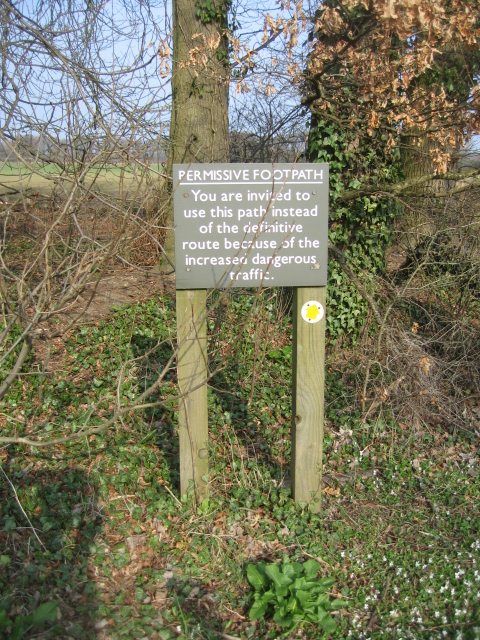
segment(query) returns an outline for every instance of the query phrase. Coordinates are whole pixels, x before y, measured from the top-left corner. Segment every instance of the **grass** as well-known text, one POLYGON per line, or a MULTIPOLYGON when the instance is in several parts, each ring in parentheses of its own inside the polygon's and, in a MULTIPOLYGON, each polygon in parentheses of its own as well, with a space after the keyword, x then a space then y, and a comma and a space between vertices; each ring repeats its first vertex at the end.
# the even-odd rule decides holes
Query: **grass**
MULTIPOLYGON (((198 508, 178 496, 178 443, 175 431, 176 405, 167 401, 176 393, 173 370, 157 393, 166 405, 130 415, 106 436, 44 450, 11 446, 1 449, 0 576, 0 633, 12 638, 22 623, 24 638, 251 638, 280 638, 283 630, 269 618, 249 619, 255 593, 247 579, 248 564, 319 561, 319 577, 332 579, 329 598, 346 601, 333 615, 337 628, 327 633, 311 623, 286 633, 288 638, 480 638, 480 561, 478 443, 473 435, 443 426, 401 424, 384 415, 364 424, 356 407, 353 383, 355 364, 346 370, 331 352, 326 376, 326 431, 324 447, 324 497, 320 515, 291 501, 289 486, 291 379, 290 323, 286 301, 268 291, 258 306, 251 296, 236 294, 210 318, 210 366, 228 357, 228 365, 209 386, 211 497, 198 508), (54 619, 32 624, 27 616, 49 601, 56 603, 54 619), (235 346, 240 318, 251 318, 235 346)), ((117 405, 137 396, 171 354, 169 327, 174 327, 174 302, 167 297, 120 309, 104 322, 86 326, 56 344, 51 356, 56 365, 54 374, 24 376, 0 407, 1 434, 72 433, 83 423, 97 424, 117 405)))
MULTIPOLYGON (((38 165, 35 171, 21 163, 0 162, 0 188, 16 189, 26 192, 38 192, 49 196, 55 185, 51 178, 58 179, 64 175, 71 178, 74 174, 67 169, 63 171, 57 164, 38 165)), ((106 167, 93 167, 87 172, 86 184, 95 182, 95 188, 102 193, 111 196, 118 196, 120 188, 120 179, 122 175, 122 170, 120 166, 110 166, 106 167)), ((142 171, 135 171, 134 167, 129 166, 125 168, 124 181, 124 193, 131 191, 133 196, 142 179, 142 171)), ((158 165, 152 165, 152 170, 162 173, 162 168, 158 165)))

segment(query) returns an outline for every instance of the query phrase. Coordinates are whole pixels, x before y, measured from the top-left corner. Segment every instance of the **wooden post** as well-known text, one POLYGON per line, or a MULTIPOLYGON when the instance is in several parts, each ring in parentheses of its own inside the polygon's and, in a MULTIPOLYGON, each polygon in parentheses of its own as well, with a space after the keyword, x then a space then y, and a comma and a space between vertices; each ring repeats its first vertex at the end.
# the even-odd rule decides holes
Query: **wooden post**
POLYGON ((178 353, 177 360, 177 370, 179 391, 183 396, 179 402, 179 410, 180 488, 182 496, 186 494, 193 481, 196 502, 200 502, 208 496, 208 486, 206 479, 208 472, 208 424, 207 401, 207 346, 206 289, 198 290, 177 290, 176 295, 178 353))
POLYGON ((316 498, 315 510, 320 511, 322 478, 323 450, 324 390, 326 287, 299 288, 294 289, 293 324, 293 398, 291 478, 293 499, 297 502, 302 501, 309 503, 316 498), (319 321, 317 311, 322 311, 315 304, 304 308, 308 302, 318 302, 323 308, 323 316, 319 321), (306 319, 302 316, 302 308, 309 310, 306 319))

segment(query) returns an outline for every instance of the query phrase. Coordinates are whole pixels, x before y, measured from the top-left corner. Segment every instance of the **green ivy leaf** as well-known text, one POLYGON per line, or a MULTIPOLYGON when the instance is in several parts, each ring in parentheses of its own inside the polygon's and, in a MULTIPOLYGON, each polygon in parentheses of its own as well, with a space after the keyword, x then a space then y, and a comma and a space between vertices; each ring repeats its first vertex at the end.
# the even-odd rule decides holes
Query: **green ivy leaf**
POLYGON ((266 612, 268 607, 268 603, 265 603, 260 600, 255 601, 250 610, 249 616, 251 621, 254 621, 264 616, 266 612))
POLYGON ((271 564, 266 566, 265 571, 266 575, 272 580, 277 588, 280 588, 285 586, 289 586, 293 582, 292 579, 280 572, 279 566, 275 564, 271 564))
POLYGON ((328 594, 321 593, 315 601, 315 604, 318 605, 322 606, 330 604, 329 603, 329 598, 328 594))
POLYGON ((303 572, 303 565, 296 562, 292 563, 288 562, 283 565, 283 573, 292 579, 296 576, 300 576, 303 572))
POLYGON ((47 602, 42 604, 30 614, 24 620, 33 626, 38 626, 43 624, 46 622, 52 622, 56 619, 59 600, 47 602))
POLYGON ((267 591, 262 595, 260 599, 262 603, 264 603, 268 604, 274 600, 275 600, 275 595, 276 595, 273 591, 269 590, 270 591, 267 591))
POLYGON ((333 578, 324 578, 319 580, 319 584, 324 587, 326 588, 330 587, 335 583, 335 579, 333 578))
POLYGON ((6 555, 0 555, 0 567, 5 567, 9 565, 11 561, 11 560, 10 556, 6 555))
POLYGON ((261 562, 259 565, 249 564, 247 567, 247 579, 257 592, 263 588, 268 586, 268 580, 262 571, 264 564, 262 568, 261 562))
POLYGON ((5 609, 0 609, 0 629, 4 628, 10 625, 10 621, 7 616, 5 609))
POLYGON ((277 611, 273 617, 274 622, 278 624, 283 627, 283 628, 292 626, 293 622, 293 617, 291 616, 285 616, 279 611, 277 611))
POLYGON ((336 624, 334 619, 330 616, 326 616, 321 620, 319 621, 319 625, 322 629, 328 633, 332 633, 334 632, 336 628, 336 624))
POLYGON ((295 593, 295 595, 298 600, 304 609, 309 605, 311 598, 311 593, 306 591, 298 590, 295 593))
POLYGON ((320 563, 313 559, 309 559, 309 560, 305 562, 303 566, 306 578, 309 580, 316 578, 321 567, 320 563))
POLYGON ((25 618, 18 616, 15 621, 10 631, 9 640, 21 640, 24 634, 24 622, 25 618))
POLYGON ((284 586, 282 587, 277 587, 275 590, 275 594, 279 600, 279 601, 284 598, 287 597, 288 593, 289 593, 288 586, 284 586))
POLYGON ((347 605, 349 604, 345 601, 341 599, 333 599, 335 600, 331 601, 330 606, 333 609, 338 609, 349 606, 347 605))

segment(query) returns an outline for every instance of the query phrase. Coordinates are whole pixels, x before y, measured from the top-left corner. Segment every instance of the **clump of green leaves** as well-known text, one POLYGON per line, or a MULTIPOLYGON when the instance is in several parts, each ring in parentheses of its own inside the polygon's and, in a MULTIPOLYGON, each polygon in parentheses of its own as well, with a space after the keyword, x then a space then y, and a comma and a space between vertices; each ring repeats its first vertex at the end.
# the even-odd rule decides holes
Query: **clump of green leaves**
MULTIPOLYGON (((310 131, 309 154, 312 162, 329 162, 329 200, 330 204, 329 221, 329 241, 344 254, 345 262, 355 273, 360 274, 365 288, 371 291, 374 274, 384 274, 386 251, 392 240, 393 222, 401 210, 393 201, 370 197, 362 193, 364 186, 379 185, 398 181, 400 156, 396 148, 390 153, 385 152, 385 140, 366 137, 357 129, 348 130, 336 121, 333 111, 325 117, 314 120, 310 131), (353 197, 356 191, 359 197, 353 197)), ((335 341, 343 335, 348 335, 354 342, 367 318, 367 302, 347 276, 335 256, 331 255, 329 259, 328 287, 329 313, 327 317, 327 327, 330 339, 335 341)))
POLYGON ((231 0, 207 0, 203 2, 199 0, 196 3, 196 16, 204 25, 216 22, 220 23, 223 27, 227 27, 228 17, 228 12, 231 6, 231 0))
MULTIPOLYGON (((0 606, 0 636, 2 631, 9 632, 10 640, 19 640, 24 637, 24 634, 30 631, 34 628, 40 627, 48 622, 53 622, 56 618, 59 601, 50 601, 42 604, 36 608, 33 612, 28 615, 18 615, 13 623, 7 616, 7 611, 0 606)), ((6 557, 2 555, 2 559, 6 557)))
POLYGON ((254 601, 250 610, 250 619, 254 621, 263 618, 273 617, 273 621, 282 627, 285 631, 289 631, 304 623, 313 623, 329 634, 334 631, 336 627, 335 621, 329 612, 345 606, 345 602, 339 599, 331 599, 328 591, 334 583, 334 579, 317 577, 321 565, 312 558, 304 563, 291 562, 285 557, 283 565, 258 563, 247 565, 247 577, 250 583, 254 588, 254 601))

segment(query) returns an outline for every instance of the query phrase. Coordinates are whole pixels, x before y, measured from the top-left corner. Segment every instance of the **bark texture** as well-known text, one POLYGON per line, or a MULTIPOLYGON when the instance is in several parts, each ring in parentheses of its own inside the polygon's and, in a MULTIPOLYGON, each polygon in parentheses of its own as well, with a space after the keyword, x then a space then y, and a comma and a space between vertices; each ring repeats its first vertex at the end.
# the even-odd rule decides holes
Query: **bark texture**
MULTIPOLYGON (((169 154, 167 164, 167 175, 171 176, 173 163, 229 162, 228 108, 229 74, 227 28, 227 2, 220 4, 214 2, 204 5, 201 0, 173 0, 173 18, 174 22, 173 43, 172 105, 169 154)), ((173 230, 167 232, 165 250, 170 257, 174 256, 173 243, 173 230)), ((173 210, 170 206, 167 227, 173 227, 173 210)))

